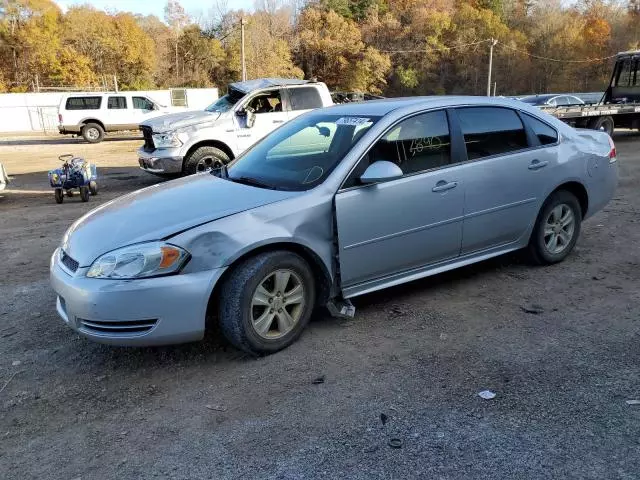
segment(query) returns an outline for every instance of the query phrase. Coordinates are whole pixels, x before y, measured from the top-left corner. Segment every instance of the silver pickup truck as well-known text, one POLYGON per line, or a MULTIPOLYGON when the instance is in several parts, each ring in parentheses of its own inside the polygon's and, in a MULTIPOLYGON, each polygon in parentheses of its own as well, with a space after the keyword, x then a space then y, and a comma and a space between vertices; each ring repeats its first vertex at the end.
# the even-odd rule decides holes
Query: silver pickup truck
POLYGON ((334 105, 329 91, 324 83, 303 80, 289 79, 265 78, 229 84, 227 93, 203 111, 176 113, 157 117, 144 122, 140 126, 144 139, 144 144, 138 151, 140 167, 150 173, 162 175, 186 175, 221 167, 284 123, 312 109, 334 105))

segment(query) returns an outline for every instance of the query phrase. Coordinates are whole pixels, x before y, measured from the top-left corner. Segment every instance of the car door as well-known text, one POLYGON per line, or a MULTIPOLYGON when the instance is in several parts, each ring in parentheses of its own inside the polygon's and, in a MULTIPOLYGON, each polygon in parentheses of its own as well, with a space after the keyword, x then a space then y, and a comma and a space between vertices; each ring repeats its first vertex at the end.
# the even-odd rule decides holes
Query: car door
POLYGON ((254 122, 252 126, 247 125, 247 115, 242 115, 235 114, 236 125, 237 143, 240 151, 244 151, 261 139, 280 126, 288 120, 288 114, 283 107, 281 90, 278 88, 269 90, 262 91, 251 96, 242 107, 243 111, 251 110, 255 117, 254 122))
POLYGON ((390 278, 424 266, 457 258, 460 252, 464 203, 464 185, 459 179, 451 160, 458 155, 452 149, 446 112, 441 110, 423 113, 407 118, 393 127, 375 143, 360 161, 335 198, 341 284, 347 297, 366 291, 367 284, 377 279, 390 278), (362 185, 357 181, 368 166, 379 160, 392 161, 400 166, 404 174, 401 178, 383 183, 362 185))
POLYGON ((108 129, 119 130, 125 130, 131 128, 130 124, 131 110, 127 97, 123 95, 107 95, 107 105, 105 125, 106 125, 108 129))
POLYGON ((132 108, 130 112, 130 123, 136 126, 148 119, 152 118, 160 114, 158 107, 156 106, 154 102, 147 98, 142 96, 132 96, 132 108))
POLYGON ((553 173, 557 163, 557 153, 555 149, 540 148, 540 141, 525 125, 521 117, 515 110, 499 107, 468 107, 454 110, 463 136, 469 163, 461 175, 465 185, 465 213, 464 217, 461 254, 465 255, 521 241, 528 232, 536 217, 545 193, 552 180, 553 173))

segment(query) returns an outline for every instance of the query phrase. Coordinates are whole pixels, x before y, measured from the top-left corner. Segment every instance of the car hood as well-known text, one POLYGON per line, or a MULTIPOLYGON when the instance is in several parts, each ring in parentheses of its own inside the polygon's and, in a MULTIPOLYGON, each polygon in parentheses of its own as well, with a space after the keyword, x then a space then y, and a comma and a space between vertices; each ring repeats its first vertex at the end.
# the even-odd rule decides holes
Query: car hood
POLYGON ((144 121, 141 125, 147 126, 151 127, 153 132, 161 133, 175 130, 207 122, 215 122, 221 114, 217 112, 210 112, 203 110, 201 111, 191 111, 167 114, 144 121))
POLYGON ((84 267, 89 266, 100 255, 118 248, 141 242, 163 239, 177 233, 214 220, 299 195, 299 192, 268 190, 236 183, 205 173, 163 183, 137 191, 107 203, 89 212, 74 223, 65 234, 61 245, 65 252, 84 267))

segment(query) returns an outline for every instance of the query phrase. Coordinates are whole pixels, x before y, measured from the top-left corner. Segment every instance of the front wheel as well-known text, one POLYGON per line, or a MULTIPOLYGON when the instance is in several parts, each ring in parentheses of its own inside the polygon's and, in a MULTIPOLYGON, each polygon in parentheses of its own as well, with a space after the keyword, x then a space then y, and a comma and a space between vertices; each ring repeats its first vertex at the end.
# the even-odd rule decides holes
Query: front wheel
POLYGON ((64 193, 62 189, 60 188, 56 188, 54 192, 55 196, 55 199, 56 203, 61 204, 63 203, 64 199, 64 193))
POLYGON ((205 146, 198 148, 187 157, 184 162, 184 173, 187 175, 214 170, 222 167, 227 164, 230 160, 229 156, 223 151, 218 148, 210 146, 205 146))
POLYGON ((82 202, 88 202, 89 200, 89 198, 90 192, 88 187, 80 187, 80 195, 82 202))
POLYGON ((554 193, 548 198, 538 216, 528 247, 529 253, 533 261, 538 264, 550 264, 557 263, 565 259, 573 249, 577 241, 580 232, 582 216, 582 211, 576 196, 567 191, 562 190, 554 193))
POLYGON ((89 184, 89 190, 92 196, 96 196, 98 193, 98 186, 97 182, 92 180, 89 184))
POLYGON ((219 304, 219 319, 222 332, 234 346, 249 353, 257 355, 273 353, 290 345, 297 340, 310 319, 315 303, 315 286, 313 274, 305 261, 296 254, 284 251, 277 251, 260 254, 245 261, 236 268, 222 286, 219 304))

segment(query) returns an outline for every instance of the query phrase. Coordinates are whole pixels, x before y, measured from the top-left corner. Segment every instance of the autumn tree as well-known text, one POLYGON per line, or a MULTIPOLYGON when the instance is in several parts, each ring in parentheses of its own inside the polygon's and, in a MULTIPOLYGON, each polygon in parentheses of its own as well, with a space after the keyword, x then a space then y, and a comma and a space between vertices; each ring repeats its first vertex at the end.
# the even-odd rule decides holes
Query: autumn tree
POLYGON ((297 33, 300 44, 298 55, 298 59, 307 77, 316 77, 334 88, 349 90, 358 90, 376 93, 381 92, 386 82, 386 77, 391 65, 389 57, 372 46, 367 46, 362 40, 361 32, 355 22, 341 16, 332 10, 325 11, 315 8, 306 8, 299 17, 297 33))

